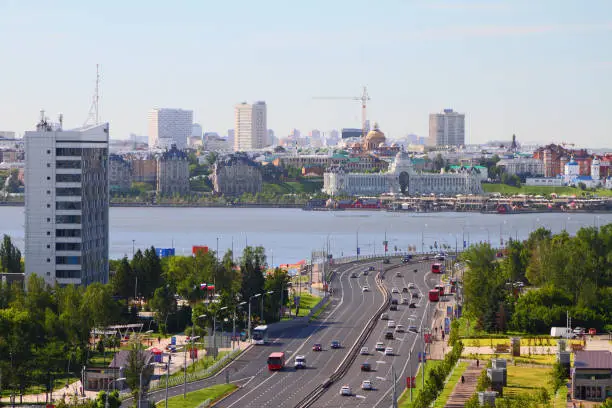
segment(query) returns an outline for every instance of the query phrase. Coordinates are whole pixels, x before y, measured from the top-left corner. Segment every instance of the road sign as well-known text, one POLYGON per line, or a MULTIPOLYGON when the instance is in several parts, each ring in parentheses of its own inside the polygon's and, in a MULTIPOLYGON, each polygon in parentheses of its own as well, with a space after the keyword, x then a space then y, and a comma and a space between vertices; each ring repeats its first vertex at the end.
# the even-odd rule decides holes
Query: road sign
POLYGON ((415 388, 416 384, 414 375, 413 377, 407 377, 406 380, 407 384, 407 388, 415 388))

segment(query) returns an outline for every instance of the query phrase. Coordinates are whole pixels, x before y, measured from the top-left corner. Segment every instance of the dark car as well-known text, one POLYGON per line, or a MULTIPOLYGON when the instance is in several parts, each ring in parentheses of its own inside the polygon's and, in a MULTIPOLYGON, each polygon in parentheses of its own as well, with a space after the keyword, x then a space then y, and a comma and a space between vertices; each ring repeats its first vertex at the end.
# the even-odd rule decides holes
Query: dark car
POLYGON ((371 271, 375 271, 375 267, 373 266, 369 266, 368 270, 371 271))
POLYGON ((337 349, 341 348, 341 344, 340 341, 335 340, 331 342, 331 348, 333 349, 337 349))
POLYGON ((415 308, 417 307, 415 303, 410 303, 409 306, 409 308, 415 308))
POLYGON ((390 259, 388 258, 386 258, 383 260, 383 264, 388 264, 390 263, 390 259))
POLYGON ((398 305, 398 300, 394 298, 391 300, 391 304, 394 305, 398 305))
POLYGON ((371 371, 372 369, 371 364, 368 362, 363 362, 360 367, 361 369, 361 371, 371 371))
POLYGON ((313 346, 312 350, 315 351, 322 351, 322 345, 318 343, 315 343, 313 346))
POLYGON ((370 275, 369 274, 369 272, 370 271, 367 270, 363 271, 363 275, 366 276, 370 275))
POLYGON ((396 311, 398 310, 398 306, 395 304, 391 304, 389 308, 390 311, 396 311))
POLYGON ((412 298, 419 298, 419 294, 417 292, 413 292, 412 294, 412 298))
POLYGON ((351 278, 357 278, 358 277, 357 273, 352 272, 354 273, 351 274, 351 278))
POLYGON ((407 287, 403 287, 402 289, 402 293, 408 293, 409 291, 407 287))
POLYGON ((386 332, 385 333, 385 339, 392 339, 390 340, 394 339, 394 335, 393 332, 389 331, 388 331, 386 332))

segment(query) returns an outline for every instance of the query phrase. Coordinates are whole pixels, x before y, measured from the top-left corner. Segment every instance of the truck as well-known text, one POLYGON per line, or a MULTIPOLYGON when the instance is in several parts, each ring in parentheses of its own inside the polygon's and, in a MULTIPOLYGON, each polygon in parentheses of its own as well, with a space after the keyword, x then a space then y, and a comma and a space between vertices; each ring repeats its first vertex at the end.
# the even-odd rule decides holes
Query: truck
POLYGON ((550 333, 551 337, 561 338, 565 338, 568 339, 573 337, 574 335, 571 328, 563 327, 551 327, 551 329, 550 333))

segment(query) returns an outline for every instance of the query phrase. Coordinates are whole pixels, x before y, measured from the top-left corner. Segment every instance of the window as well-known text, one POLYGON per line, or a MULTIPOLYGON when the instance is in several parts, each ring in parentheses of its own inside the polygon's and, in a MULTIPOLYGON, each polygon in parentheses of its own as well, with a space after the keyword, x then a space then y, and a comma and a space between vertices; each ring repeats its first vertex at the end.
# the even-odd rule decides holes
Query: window
POLYGON ((47 231, 47 236, 50 236, 51 234, 51 232, 49 231, 47 231))
POLYGON ((80 157, 82 153, 82 149, 80 148, 56 148, 56 156, 75 156, 80 157))
POLYGON ((81 194, 81 188, 56 188, 56 192, 57 196, 80 196, 81 194))
POLYGON ((47 195, 50 195, 51 194, 50 190, 48 190, 46 191, 47 195))
POLYGON ((47 163, 47 167, 50 168, 51 166, 51 164, 49 163, 47 163))
POLYGON ((66 278, 79 279, 80 277, 80 273, 82 273, 78 270, 56 270, 56 277, 59 278, 66 278))
POLYGON ((47 208, 51 208, 51 205, 49 204, 47 204, 47 208))
POLYGON ((81 202, 69 202, 60 201, 56 202, 56 210, 81 210, 81 202))
POLYGON ((61 265, 80 265, 81 260, 81 256, 56 256, 56 264, 61 265))
POLYGON ((47 180, 49 181, 50 180, 50 176, 47 176, 47 180))
POLYGON ((81 249, 81 243, 66 243, 60 242, 62 243, 56 243, 56 250, 59 251, 80 251, 81 249))
POLYGON ((47 222, 51 222, 51 219, 49 218, 47 218, 47 222))
POLYGON ((56 174, 56 182, 81 182, 81 174, 56 174))
POLYGON ((81 216, 79 215, 56 215, 56 223, 61 224, 77 224, 81 223, 81 216))
POLYGON ((50 263, 51 261, 51 259, 49 258, 47 258, 47 263, 50 263))
POLYGON ((48 244, 46 245, 47 249, 50 249, 51 245, 50 247, 50 244, 48 244))
POLYGON ((56 237, 81 237, 81 230, 79 229, 56 229, 56 237))
MULTIPOLYGON (((58 160, 56 163, 57 168, 60 169, 80 169, 81 167, 81 161, 77 160, 58 160)), ((48 167, 50 166, 49 164, 48 167)))

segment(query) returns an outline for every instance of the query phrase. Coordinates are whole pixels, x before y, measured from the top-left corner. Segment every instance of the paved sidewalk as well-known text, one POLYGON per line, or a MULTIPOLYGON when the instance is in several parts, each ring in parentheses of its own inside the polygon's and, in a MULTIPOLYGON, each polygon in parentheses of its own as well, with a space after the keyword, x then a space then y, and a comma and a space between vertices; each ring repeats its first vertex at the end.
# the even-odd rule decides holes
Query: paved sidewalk
POLYGON ((431 332, 433 337, 433 341, 430 346, 429 351, 429 359, 440 360, 444 359, 445 354, 449 351, 448 340, 449 335, 442 336, 442 329, 444 326, 444 319, 446 316, 446 307, 451 306, 455 307, 455 300, 454 296, 445 296, 446 301, 437 303, 435 307, 435 312, 434 319, 432 323, 431 332))
POLYGON ((484 367, 484 366, 477 367, 476 360, 470 360, 470 363, 463 375, 465 380, 465 382, 458 381, 447 402, 444 408, 457 408, 464 407, 466 403, 476 391, 479 376, 484 367))

